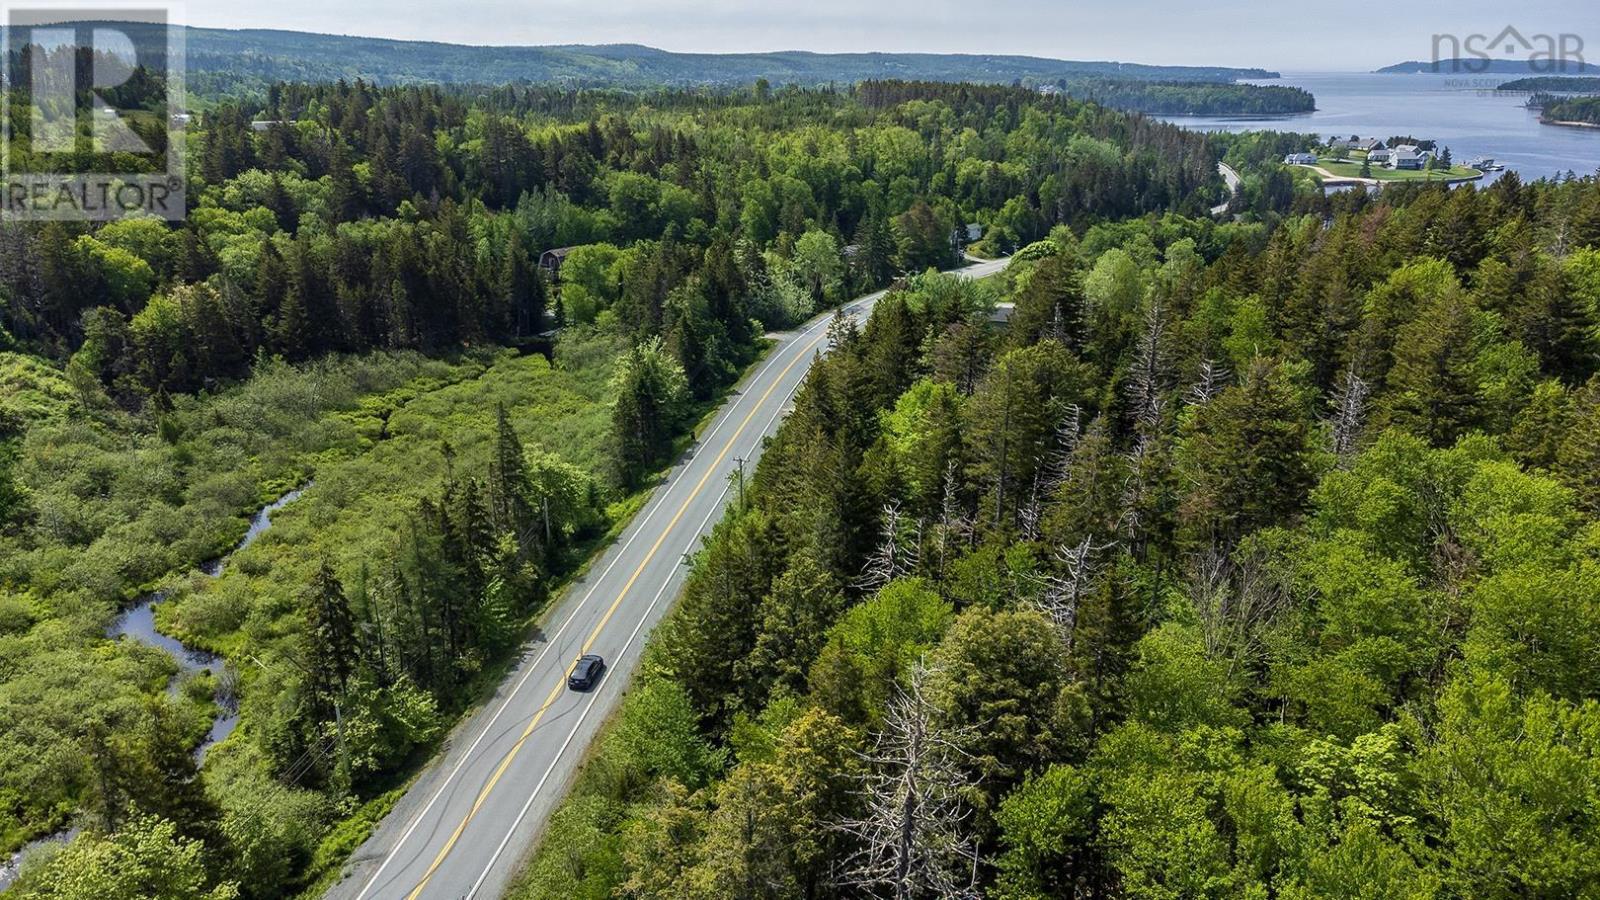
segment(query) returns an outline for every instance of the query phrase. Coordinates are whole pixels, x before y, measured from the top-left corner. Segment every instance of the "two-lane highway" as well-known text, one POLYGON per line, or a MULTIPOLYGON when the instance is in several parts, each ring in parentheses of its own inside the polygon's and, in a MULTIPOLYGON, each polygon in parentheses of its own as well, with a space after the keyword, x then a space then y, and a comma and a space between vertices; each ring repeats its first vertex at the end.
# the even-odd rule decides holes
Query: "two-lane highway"
MULTIPOLYGON (((722 516, 736 460, 756 461, 825 340, 829 316, 782 336, 769 356, 726 403, 700 441, 670 472, 646 508, 548 615, 542 632, 524 648, 523 658, 487 704, 456 730, 442 756, 422 775, 346 866, 345 877, 327 895, 338 900, 416 900, 420 898, 489 898, 501 896, 523 856, 559 802, 602 723, 619 704, 647 636, 675 598, 686 574, 683 561, 722 516), (603 655, 610 668, 592 692, 578 693, 565 687, 569 667, 585 652, 603 655)), ((960 271, 971 278, 995 274, 1006 264, 1002 260, 980 263, 960 271)), ((863 317, 882 292, 853 301, 846 311, 863 317)))

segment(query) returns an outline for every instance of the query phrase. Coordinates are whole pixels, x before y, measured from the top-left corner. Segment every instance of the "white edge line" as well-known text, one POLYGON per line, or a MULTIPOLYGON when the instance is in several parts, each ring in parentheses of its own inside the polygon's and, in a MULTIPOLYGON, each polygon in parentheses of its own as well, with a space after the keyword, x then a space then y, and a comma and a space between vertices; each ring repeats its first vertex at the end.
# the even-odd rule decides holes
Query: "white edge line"
MULTIPOLYGON (((666 504, 666 500, 672 492, 670 486, 652 500, 652 506, 614 557, 591 586, 553 637, 548 640, 501 705, 434 794, 385 856, 383 861, 356 896, 355 900, 362 900, 444 793, 449 789, 485 737, 489 735, 500 717, 516 698, 545 657, 588 604, 593 595, 638 537, 646 531, 645 526, 666 504)), ((702 442, 710 442, 734 416, 743 399, 751 395, 743 393, 702 442)), ((755 382, 784 355, 781 350, 772 356, 750 380, 755 382)))
MULTIPOLYGON (((565 754, 599 699, 597 695, 590 699, 565 741, 532 791, 483 871, 466 895, 466 900, 472 900, 480 890, 516 832, 523 822, 542 789, 565 754)), ((617 656, 618 669, 656 607, 676 576, 676 571, 664 581, 617 656)), ((757 444, 764 440, 777 420, 794 397, 810 370, 810 366, 780 402, 756 438, 757 444)), ((717 499, 696 530, 690 535, 689 548, 700 538, 712 517, 725 511, 730 486, 725 485, 717 499)), ((620 689, 625 692, 627 687, 625 683, 620 689)))
MULTIPOLYGON (((393 846, 378 868, 356 896, 355 900, 362 900, 432 808, 460 773, 484 738, 493 730, 494 725, 520 692, 544 658, 587 604, 597 589, 624 555, 635 539, 646 530, 644 526, 666 505, 665 500, 672 491, 669 487, 654 500, 654 506, 638 524, 634 531, 557 632, 545 645, 497 711, 432 797, 393 846)), ((820 313, 814 324, 795 335, 789 344, 798 345, 813 332, 826 326, 832 320, 832 313, 820 313)), ((861 305, 873 305, 887 295, 888 290, 880 290, 856 300, 844 309, 853 317, 859 314, 861 305)), ((502 852, 511 835, 519 825, 544 782, 542 778, 490 863, 491 868, 502 852)), ((748 391, 740 395, 740 402, 736 402, 721 419, 716 426, 700 443, 709 443, 734 416, 733 412, 737 409, 744 398, 753 395, 748 391)), ((803 377, 790 392, 769 420, 760 437, 764 439, 772 424, 791 400, 804 380, 803 377)), ((671 580, 670 576, 658 593, 623 649, 625 653, 671 580)), ((781 347, 750 379, 749 384, 753 385, 784 355, 781 347)), ((729 488, 725 486, 712 512, 707 515, 706 521, 721 508, 729 488)), ((560 759, 578 730, 576 726, 556 758, 560 759)), ((476 891, 487 875, 487 868, 469 894, 476 891)), ((595 697, 578 721, 580 726, 594 702, 595 697)), ((965 274, 960 270, 954 270, 952 274, 965 274)), ((696 530, 695 537, 699 537, 700 531, 696 530)), ((705 520, 699 528, 704 529, 705 520)), ((551 773, 547 770, 545 778, 551 773)), ((552 762, 551 771, 556 763, 552 762)))

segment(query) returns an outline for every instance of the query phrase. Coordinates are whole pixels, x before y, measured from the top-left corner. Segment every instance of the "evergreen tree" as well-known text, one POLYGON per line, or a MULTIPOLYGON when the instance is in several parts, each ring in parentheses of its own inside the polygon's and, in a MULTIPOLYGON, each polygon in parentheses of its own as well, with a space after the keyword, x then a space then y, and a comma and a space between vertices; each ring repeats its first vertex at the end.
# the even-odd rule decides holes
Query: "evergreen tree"
POLYGON ((1447 446, 1478 422, 1479 408, 1475 366, 1481 343, 1473 309, 1461 297, 1453 295, 1437 300, 1410 323, 1400 329, 1395 339, 1394 366, 1388 377, 1388 395, 1385 402, 1388 423, 1408 429, 1438 446, 1447 446))
POLYGON ((1212 402, 1200 408, 1184 428, 1179 453, 1179 476, 1188 491, 1179 512, 1184 539, 1193 547, 1230 546, 1240 538, 1261 528, 1287 523, 1301 510, 1313 481, 1309 417, 1304 394, 1281 365, 1259 358, 1240 384, 1226 389, 1212 402))
POLYGON ((667 353, 658 338, 633 348, 621 362, 611 384, 615 399, 612 411, 612 429, 615 441, 613 459, 617 480, 626 487, 636 487, 645 474, 662 461, 670 449, 671 441, 685 408, 687 393, 687 380, 680 364, 667 353))
POLYGON ((1018 346, 1034 343, 1042 339, 1051 339, 1072 350, 1081 350, 1084 344, 1084 318, 1085 303, 1081 275, 1067 256, 1058 254, 1040 260, 1027 277, 1026 285, 1018 294, 1014 311, 1008 323, 1008 335, 1013 343, 1018 346))
POLYGON ((354 618, 342 586, 328 561, 324 559, 305 594, 306 614, 308 625, 308 662, 313 681, 311 687, 319 697, 330 701, 345 692, 359 655, 358 651, 354 618))

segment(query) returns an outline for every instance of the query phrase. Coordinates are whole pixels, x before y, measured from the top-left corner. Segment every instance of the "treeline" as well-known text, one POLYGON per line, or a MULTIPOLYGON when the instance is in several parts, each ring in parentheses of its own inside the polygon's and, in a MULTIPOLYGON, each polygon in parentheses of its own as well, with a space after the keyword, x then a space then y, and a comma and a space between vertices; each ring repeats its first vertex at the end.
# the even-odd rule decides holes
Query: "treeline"
POLYGON ((1301 88, 1278 85, 1120 79, 1064 79, 1057 82, 1057 87, 1068 96, 1101 104, 1105 106, 1156 115, 1183 116, 1277 116, 1315 111, 1315 97, 1301 88))
POLYGON ((1005 278, 1013 308, 1006 328, 990 326, 991 291, 926 278, 886 297, 860 333, 841 321, 757 471, 753 490, 700 551, 679 605, 648 649, 643 678, 513 895, 520 897, 1450 897, 1581 896, 1600 887, 1600 832, 1587 800, 1600 784, 1596 523, 1600 521, 1600 181, 1523 185, 1509 178, 1487 189, 1396 188, 1375 199, 1359 194, 1270 230, 1162 220, 1055 235, 1019 254, 1005 278))
POLYGON ((1541 121, 1558 124, 1565 123, 1577 123, 1600 126, 1600 97, 1570 97, 1541 93, 1535 95, 1528 100, 1527 106, 1541 110, 1541 121))
POLYGON ((1496 91, 1536 93, 1591 93, 1600 92, 1600 77, 1577 77, 1542 76, 1516 79, 1502 83, 1496 87, 1496 91))
POLYGON ((1186 207, 1216 178, 1204 140, 1174 128, 1084 104, 1049 101, 1019 89, 940 84, 869 83, 849 95, 828 90, 748 97, 744 103, 675 93, 663 107, 614 95, 602 106, 554 103, 548 90, 508 88, 481 96, 428 87, 378 88, 357 84, 274 87, 264 110, 226 104, 204 115, 191 137, 193 214, 180 227, 140 220, 96 227, 60 223, 5 227, 0 322, 23 346, 73 361, 75 377, 98 380, 126 404, 239 376, 261 352, 296 361, 332 351, 446 347, 524 340, 562 322, 536 265, 544 250, 603 241, 629 248, 616 280, 627 321, 666 335, 680 327, 743 353, 751 334, 734 268, 747 284, 767 278, 764 250, 784 261, 806 231, 826 232, 852 289, 884 284, 896 272, 951 262, 956 226, 976 221, 1004 248, 1038 238, 1054 225, 1186 207))

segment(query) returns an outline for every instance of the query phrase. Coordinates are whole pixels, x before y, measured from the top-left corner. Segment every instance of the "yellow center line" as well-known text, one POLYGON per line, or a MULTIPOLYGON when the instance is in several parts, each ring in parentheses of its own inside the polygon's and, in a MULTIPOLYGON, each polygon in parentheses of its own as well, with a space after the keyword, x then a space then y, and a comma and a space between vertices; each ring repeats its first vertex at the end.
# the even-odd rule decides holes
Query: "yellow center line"
MULTIPOLYGON (((582 646, 580 656, 588 652, 681 518, 705 487, 743 432, 796 364, 808 357, 812 350, 824 338, 818 337, 799 354, 777 376, 730 438, 704 475, 674 515, 582 646)), ((407 900, 416 900, 424 890, 497 784, 562 691, 565 682, 558 682, 479 794, 470 810, 453 832, 407 900)))

